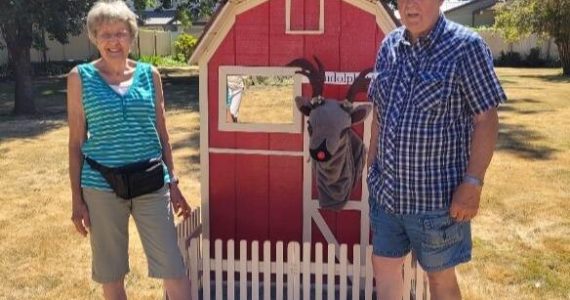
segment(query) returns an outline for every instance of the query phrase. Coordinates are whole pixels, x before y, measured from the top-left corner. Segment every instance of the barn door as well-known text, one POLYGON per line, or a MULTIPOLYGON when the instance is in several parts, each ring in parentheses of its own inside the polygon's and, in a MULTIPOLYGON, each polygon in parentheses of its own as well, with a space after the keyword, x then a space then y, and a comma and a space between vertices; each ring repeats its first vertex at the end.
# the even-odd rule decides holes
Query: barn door
MULTIPOLYGON (((324 242, 335 245, 337 249, 336 254, 340 253, 338 248, 341 243, 348 243, 349 249, 351 249, 352 244, 369 245, 369 221, 368 190, 365 179, 367 170, 364 168, 362 178, 354 188, 351 197, 348 202, 340 212, 334 212, 324 211, 319 208, 318 199, 318 195, 315 190, 315 182, 313 177, 309 152, 309 137, 306 129, 304 132, 304 142, 303 197, 303 242, 316 242, 315 235, 324 238, 324 242), (346 222, 346 216, 349 216, 349 223, 346 222)), ((362 136, 367 150, 369 145, 372 116, 370 114, 362 125, 356 130, 362 136)), ((365 253, 366 247, 362 247, 361 254, 361 261, 365 261, 365 253)), ((356 102, 355 105, 363 105, 356 102)))

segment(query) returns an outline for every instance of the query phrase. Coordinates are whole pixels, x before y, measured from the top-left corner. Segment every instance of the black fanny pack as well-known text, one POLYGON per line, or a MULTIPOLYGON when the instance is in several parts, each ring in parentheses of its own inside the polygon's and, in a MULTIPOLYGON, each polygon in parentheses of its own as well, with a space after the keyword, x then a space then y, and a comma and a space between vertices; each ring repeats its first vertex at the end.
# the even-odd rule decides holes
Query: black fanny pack
POLYGON ((84 158, 92 168, 100 172, 118 196, 124 199, 131 199, 136 197, 142 195, 156 191, 164 186, 164 171, 162 163, 162 156, 114 168, 104 166, 89 157, 84 158))

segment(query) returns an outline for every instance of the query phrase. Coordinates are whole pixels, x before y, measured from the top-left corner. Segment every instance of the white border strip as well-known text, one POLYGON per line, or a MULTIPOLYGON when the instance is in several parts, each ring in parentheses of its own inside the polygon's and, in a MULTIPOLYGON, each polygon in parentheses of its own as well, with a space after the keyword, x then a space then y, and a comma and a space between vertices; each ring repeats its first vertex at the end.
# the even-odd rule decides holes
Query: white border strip
POLYGON ((210 148, 209 153, 224 154, 252 155, 258 155, 281 156, 288 156, 303 157, 303 152, 299 151, 290 151, 268 150, 256 150, 242 149, 220 148, 210 148))
POLYGON ((319 5, 319 28, 316 30, 291 30, 291 0, 286 0, 286 4, 285 11, 286 9, 285 32, 286 34, 297 35, 317 35, 324 34, 324 0, 320 0, 319 5))

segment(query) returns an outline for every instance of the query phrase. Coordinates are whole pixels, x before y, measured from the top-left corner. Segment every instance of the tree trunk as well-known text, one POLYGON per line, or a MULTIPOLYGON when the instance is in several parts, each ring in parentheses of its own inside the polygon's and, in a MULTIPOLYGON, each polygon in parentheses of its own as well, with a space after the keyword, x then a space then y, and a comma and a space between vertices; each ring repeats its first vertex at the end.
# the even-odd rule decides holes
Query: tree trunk
POLYGON ((563 70, 563 75, 568 76, 570 76, 570 41, 559 41, 559 39, 556 43, 559 53, 562 66, 563 70))
POLYGON ((13 113, 16 115, 32 114, 36 112, 35 104, 33 96, 32 73, 32 69, 30 55, 30 48, 18 46, 9 46, 10 48, 11 57, 13 61, 15 80, 15 103, 13 113))
POLYGON ((15 99, 13 112, 15 115, 34 114, 36 111, 33 95, 32 74, 32 68, 31 64, 30 51, 32 43, 32 25, 31 21, 25 18, 21 18, 16 22, 7 23, 1 28, 12 62, 15 80, 15 99))

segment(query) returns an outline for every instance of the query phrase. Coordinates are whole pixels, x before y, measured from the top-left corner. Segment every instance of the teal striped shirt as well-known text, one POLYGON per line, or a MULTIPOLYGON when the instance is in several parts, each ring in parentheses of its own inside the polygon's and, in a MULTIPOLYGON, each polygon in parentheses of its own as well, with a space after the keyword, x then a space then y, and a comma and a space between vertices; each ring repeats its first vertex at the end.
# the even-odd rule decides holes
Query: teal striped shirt
MULTIPOLYGON (((160 139, 156 124, 155 101, 155 92, 151 65, 137 62, 133 76, 132 84, 125 95, 120 95, 106 83, 95 66, 91 62, 77 66, 82 83, 82 102, 85 115, 87 132, 87 139, 81 148, 83 154, 108 167, 116 167, 159 156, 162 150, 160 139)), ((112 189, 99 172, 92 168, 84 161, 81 173, 81 187, 86 188, 92 188, 101 190, 112 191, 112 189)), ((165 171, 165 182, 169 182, 169 177, 166 166, 162 163, 165 171)))

